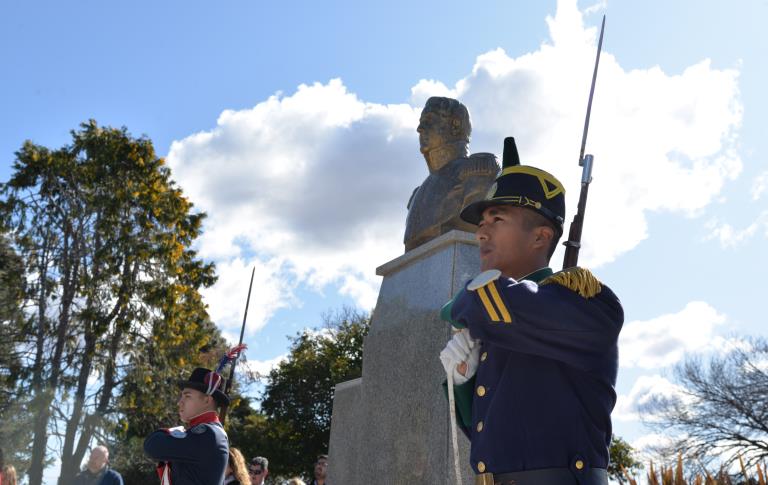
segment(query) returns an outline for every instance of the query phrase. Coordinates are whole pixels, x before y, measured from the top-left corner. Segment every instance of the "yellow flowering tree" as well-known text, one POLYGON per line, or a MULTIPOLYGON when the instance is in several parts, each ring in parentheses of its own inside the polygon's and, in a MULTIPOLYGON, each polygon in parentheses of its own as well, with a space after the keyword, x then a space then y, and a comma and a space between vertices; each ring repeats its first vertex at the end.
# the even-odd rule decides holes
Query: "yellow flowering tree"
MULTIPOLYGON (((124 129, 101 127, 93 120, 72 131, 72 143, 54 150, 26 141, 16 154, 11 179, 0 188, 0 219, 24 265, 26 321, 16 328, 19 348, 24 353, 24 368, 16 395, 28 396, 28 408, 35 414, 29 472, 29 485, 40 485, 49 447, 60 451, 61 469, 60 483, 70 483, 94 437, 107 438, 118 420, 137 410, 131 407, 131 391, 139 381, 147 387, 169 386, 163 375, 180 375, 180 369, 189 367, 198 351, 215 345, 216 332, 208 317, 198 290, 215 282, 214 265, 204 263, 190 247, 199 234, 204 214, 196 211, 171 178, 170 170, 155 153, 150 139, 133 137, 124 129), (124 394, 127 398, 118 404, 117 395, 124 394)), ((147 405, 146 401, 134 396, 135 405, 147 405)))

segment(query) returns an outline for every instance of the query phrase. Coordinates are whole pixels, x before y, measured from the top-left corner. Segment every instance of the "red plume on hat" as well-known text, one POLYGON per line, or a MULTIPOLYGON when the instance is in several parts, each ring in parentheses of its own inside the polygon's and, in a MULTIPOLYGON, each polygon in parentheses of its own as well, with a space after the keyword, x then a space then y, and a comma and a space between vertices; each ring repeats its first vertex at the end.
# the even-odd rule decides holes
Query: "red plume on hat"
POLYGON ((240 353, 248 347, 244 344, 241 344, 230 349, 221 359, 215 371, 204 368, 197 368, 193 370, 189 378, 178 382, 179 388, 191 388, 197 390, 213 397, 219 406, 228 405, 230 401, 228 396, 223 392, 225 379, 221 376, 225 367, 231 362, 238 358, 240 353))

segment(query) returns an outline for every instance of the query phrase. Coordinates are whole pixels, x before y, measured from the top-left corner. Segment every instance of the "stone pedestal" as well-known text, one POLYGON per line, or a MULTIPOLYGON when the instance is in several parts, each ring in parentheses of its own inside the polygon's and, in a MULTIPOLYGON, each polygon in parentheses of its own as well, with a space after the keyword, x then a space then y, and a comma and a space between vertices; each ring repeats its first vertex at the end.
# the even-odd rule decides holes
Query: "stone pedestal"
MULTIPOLYGON (((479 258, 474 236, 470 233, 454 230, 440 236, 379 267, 377 272, 383 279, 370 330, 364 344, 363 377, 336 385, 329 449, 329 480, 330 485, 391 484, 437 484, 454 483, 448 407, 442 386, 445 375, 438 356, 451 334, 450 326, 439 318, 439 310, 466 281, 478 274, 479 258)), ((459 429, 460 458, 465 484, 473 483, 468 457, 469 442, 459 429)))

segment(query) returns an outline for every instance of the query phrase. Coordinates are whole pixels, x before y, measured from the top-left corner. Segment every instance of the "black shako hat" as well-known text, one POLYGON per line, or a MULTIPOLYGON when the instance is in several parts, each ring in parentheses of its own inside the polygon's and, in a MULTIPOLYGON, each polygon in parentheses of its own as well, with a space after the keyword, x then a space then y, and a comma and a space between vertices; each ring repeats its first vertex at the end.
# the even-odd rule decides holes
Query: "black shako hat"
POLYGON ((486 199, 469 204, 460 213, 461 219, 477 226, 482 218, 483 211, 489 207, 500 205, 513 205, 537 211, 553 223, 562 235, 565 215, 565 191, 561 182, 549 173, 536 167, 521 165, 513 136, 504 139, 504 149, 502 169, 488 193, 486 199))
POLYGON ((188 380, 182 380, 177 382, 180 389, 189 388, 197 390, 207 395, 211 395, 219 406, 229 405, 230 401, 229 397, 221 390, 224 386, 224 378, 218 373, 205 368, 195 368, 192 372, 188 380))

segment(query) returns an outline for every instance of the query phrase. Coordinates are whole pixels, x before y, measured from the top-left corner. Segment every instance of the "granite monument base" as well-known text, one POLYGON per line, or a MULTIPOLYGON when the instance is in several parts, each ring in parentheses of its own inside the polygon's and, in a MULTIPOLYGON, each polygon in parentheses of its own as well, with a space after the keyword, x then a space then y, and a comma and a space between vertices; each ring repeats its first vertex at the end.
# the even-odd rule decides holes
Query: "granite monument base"
MULTIPOLYGON (((455 483, 448 406, 442 386, 446 376, 438 356, 450 337, 451 326, 439 318, 439 310, 465 282, 478 273, 479 259, 474 234, 453 230, 436 238, 377 269, 383 280, 371 323, 371 328, 364 344, 362 378, 338 384, 335 390, 329 451, 328 483, 332 485, 361 485, 440 484, 455 483)), ((473 474, 468 461, 469 441, 458 429, 461 467, 465 484, 473 483, 473 474)))

